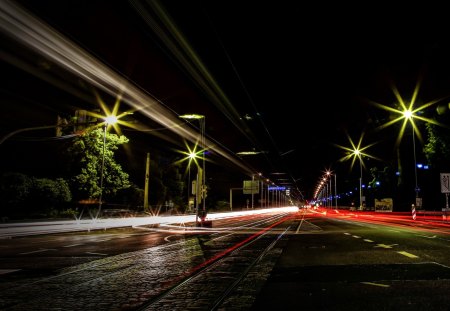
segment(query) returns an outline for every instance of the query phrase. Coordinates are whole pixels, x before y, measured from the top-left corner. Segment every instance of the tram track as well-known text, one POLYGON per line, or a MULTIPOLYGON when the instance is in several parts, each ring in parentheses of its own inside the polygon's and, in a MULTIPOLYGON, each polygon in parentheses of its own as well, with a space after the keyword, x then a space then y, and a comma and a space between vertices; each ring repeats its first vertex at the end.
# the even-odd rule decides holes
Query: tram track
MULTIPOLYGON (((214 309, 214 305, 219 306, 242 281, 249 272, 288 230, 275 227, 290 218, 287 214, 278 215, 245 223, 229 222, 235 226, 220 232, 214 231, 184 236, 183 240, 138 251, 104 258, 91 262, 63 269, 53 276, 42 278, 27 278, 18 282, 4 283, 0 301, 0 310, 26 310, 31 306, 36 310, 60 309, 83 310, 83 301, 77 301, 75 296, 81 296, 85 300, 91 300, 104 307, 96 310, 151 310, 155 306, 168 303, 167 300, 179 301, 176 296, 184 286, 197 289, 200 293, 206 291, 208 278, 212 280, 219 278, 228 280, 217 288, 213 296, 208 298, 208 308, 214 309), (137 297, 135 302, 128 303, 122 293, 130 291, 137 297)), ((207 301, 201 299, 201 304, 207 301)))
POLYGON ((136 310, 139 311, 145 311, 166 309, 175 310, 185 310, 179 308, 182 303, 188 303, 190 308, 206 310, 217 310, 243 281, 247 277, 249 273, 273 248, 280 238, 281 238, 291 229, 288 226, 283 232, 273 235, 273 228, 252 236, 239 246, 226 254, 226 256, 219 256, 216 259, 158 295, 147 301, 136 310), (223 282, 214 282, 215 288, 213 289, 207 286, 208 282, 218 278, 223 279, 223 282))

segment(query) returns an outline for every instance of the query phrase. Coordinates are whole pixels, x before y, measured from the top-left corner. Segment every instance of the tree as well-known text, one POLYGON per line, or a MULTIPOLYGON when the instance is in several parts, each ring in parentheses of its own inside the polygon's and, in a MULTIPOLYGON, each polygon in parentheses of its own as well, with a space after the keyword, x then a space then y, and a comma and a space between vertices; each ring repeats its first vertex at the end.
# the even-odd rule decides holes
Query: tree
POLYGON ((130 187, 129 175, 123 171, 121 165, 116 162, 114 158, 114 152, 121 145, 129 142, 128 138, 114 134, 106 132, 105 147, 103 141, 104 133, 102 129, 98 128, 97 129, 86 131, 75 139, 68 150, 73 171, 77 172, 71 179, 71 186, 73 195, 75 200, 86 199, 95 199, 99 198, 101 190, 104 199, 115 195, 118 190, 125 189, 130 187), (100 190, 100 183, 103 158, 104 156, 103 175, 103 188, 100 190))
POLYGON ((424 152, 426 156, 429 163, 434 167, 444 169, 449 169, 450 161, 450 129, 440 127, 427 122, 426 126, 427 132, 427 142, 424 147, 424 152))
POLYGON ((36 205, 38 210, 63 210, 70 201, 72 200, 72 196, 69 187, 68 182, 62 178, 58 178, 53 180, 46 178, 32 178, 33 185, 30 197, 34 205, 36 205))
POLYGON ((37 215, 46 214, 49 212, 55 212, 64 210, 68 205, 72 198, 70 190, 67 181, 61 178, 54 179, 42 178, 38 178, 30 177, 21 173, 6 173, 1 176, 0 188, 1 206, 3 207, 1 213, 3 215, 11 216, 32 217, 37 215))
POLYGON ((447 125, 450 124, 450 109, 440 106, 437 110, 438 114, 435 118, 439 125, 428 123, 426 124, 427 136, 427 141, 423 149, 429 165, 430 165, 430 170, 422 174, 421 178, 425 204, 434 208, 441 206, 445 206, 444 197, 439 194, 440 188, 440 173, 446 173, 450 171, 450 127, 447 125))
POLYGON ((28 198, 32 188, 32 179, 26 175, 21 173, 11 172, 7 172, 2 175, 0 181, 0 201, 2 208, 2 215, 5 211, 3 210, 6 208, 12 209, 23 208, 26 206, 26 201, 28 198))

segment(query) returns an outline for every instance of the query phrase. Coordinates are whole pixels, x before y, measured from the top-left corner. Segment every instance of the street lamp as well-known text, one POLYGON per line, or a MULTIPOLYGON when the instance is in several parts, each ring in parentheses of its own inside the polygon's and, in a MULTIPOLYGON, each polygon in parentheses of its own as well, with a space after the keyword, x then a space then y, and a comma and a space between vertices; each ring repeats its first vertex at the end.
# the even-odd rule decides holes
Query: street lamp
MULTIPOLYGON (((192 120, 199 120, 201 136, 200 140, 200 144, 203 148, 202 153, 202 171, 201 178, 200 182, 202 183, 200 189, 197 181, 197 190, 201 190, 202 206, 202 211, 203 211, 201 219, 203 221, 206 216, 206 207, 205 203, 206 191, 206 182, 205 159, 206 141, 205 136, 205 116, 196 114, 187 114, 178 116, 183 119, 192 120)), ((196 200, 196 204, 197 216, 199 211, 198 200, 196 200)), ((196 191, 197 195, 198 197, 198 191, 196 191)))
POLYGON ((359 188, 359 197, 360 209, 361 211, 363 207, 362 200, 362 164, 361 153, 359 149, 355 149, 353 152, 354 156, 359 158, 360 166, 360 171, 359 188))
POLYGON ((367 149, 377 143, 373 143, 363 147, 361 146, 364 135, 363 132, 357 144, 355 144, 351 138, 347 135, 350 143, 351 143, 352 148, 342 146, 338 145, 336 146, 338 147, 347 151, 348 151, 347 155, 340 159, 339 161, 343 161, 347 160, 351 158, 352 160, 351 167, 352 169, 357 156, 359 158, 360 168, 359 194, 360 206, 361 210, 363 206, 362 201, 362 168, 364 165, 363 161, 362 156, 369 158, 374 158, 372 159, 381 160, 378 158, 363 152, 367 149))
POLYGON ((99 206, 96 218, 97 219, 100 213, 102 206, 103 185, 104 169, 105 156, 106 142, 106 134, 108 126, 117 123, 118 120, 116 116, 112 115, 105 117, 104 121, 103 142, 102 164, 101 166, 100 185, 99 206))
POLYGON ((414 116, 413 112, 409 109, 403 112, 403 117, 411 123, 412 132, 413 148, 414 165, 415 181, 415 185, 416 203, 415 202, 416 206, 418 202, 419 192, 418 184, 417 171, 416 151, 415 142, 415 134, 414 125, 412 120, 414 116))
POLYGON ((189 212, 191 210, 190 205, 190 191, 191 173, 191 168, 190 168, 192 160, 194 160, 195 159, 197 155, 195 151, 191 152, 190 152, 188 156, 188 179, 187 192, 188 208, 189 212))

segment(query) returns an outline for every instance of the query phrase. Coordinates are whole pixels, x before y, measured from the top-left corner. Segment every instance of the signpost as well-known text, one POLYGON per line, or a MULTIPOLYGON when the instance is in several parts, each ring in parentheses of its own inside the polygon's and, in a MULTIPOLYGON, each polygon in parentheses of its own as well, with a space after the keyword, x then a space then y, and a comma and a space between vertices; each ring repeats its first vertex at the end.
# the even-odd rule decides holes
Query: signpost
POLYGON ((259 181, 255 181, 252 177, 252 180, 244 180, 243 185, 243 193, 246 194, 251 194, 252 196, 252 204, 251 208, 253 209, 254 206, 253 201, 253 195, 259 193, 259 181))
POLYGON ((441 189, 441 193, 444 193, 446 197, 446 204, 445 208, 442 209, 443 213, 443 220, 446 221, 448 217, 448 215, 450 211, 448 198, 450 191, 450 173, 441 173, 440 176, 441 189))

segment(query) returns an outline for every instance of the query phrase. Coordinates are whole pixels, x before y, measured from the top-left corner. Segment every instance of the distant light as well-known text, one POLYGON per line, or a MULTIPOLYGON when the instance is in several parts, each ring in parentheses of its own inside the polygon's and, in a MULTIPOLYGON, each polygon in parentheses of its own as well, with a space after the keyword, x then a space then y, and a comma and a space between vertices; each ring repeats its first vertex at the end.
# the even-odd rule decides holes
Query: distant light
POLYGON ((380 184, 380 182, 378 181, 376 181, 376 185, 379 186, 380 184))
POLYGON ((400 172, 397 171, 395 174, 397 175, 395 176, 400 176, 400 172))
POLYGON ((423 164, 417 164, 417 168, 422 169, 423 168, 423 164))
POLYGON ((181 115, 178 117, 185 119, 200 119, 204 118, 204 115, 192 114, 184 114, 186 115, 181 115))
POLYGON ((256 151, 242 151, 240 152, 235 153, 238 155, 255 155, 260 153, 262 152, 256 151))
POLYGON ((430 169, 429 168, 429 166, 428 165, 424 165, 423 169, 424 168, 426 170, 430 169))

